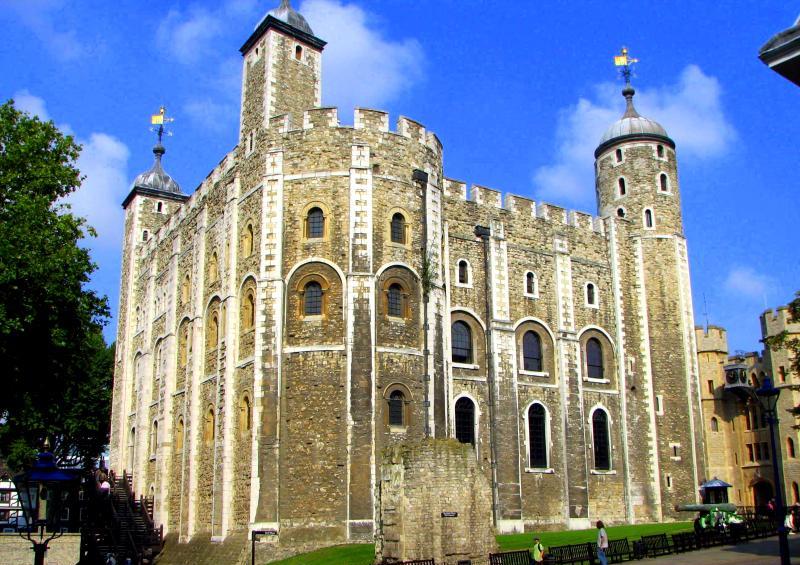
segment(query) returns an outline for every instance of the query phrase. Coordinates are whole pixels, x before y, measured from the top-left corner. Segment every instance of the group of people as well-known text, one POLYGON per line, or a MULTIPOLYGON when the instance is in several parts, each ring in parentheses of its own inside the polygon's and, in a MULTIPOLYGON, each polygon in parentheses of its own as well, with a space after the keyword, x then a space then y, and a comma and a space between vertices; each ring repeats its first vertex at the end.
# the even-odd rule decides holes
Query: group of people
MULTIPOLYGON (((597 556, 599 565, 607 565, 607 561, 606 552, 609 546, 608 536, 603 522, 599 520, 596 522, 597 534, 597 556)), ((545 562, 546 550, 539 537, 535 537, 532 549, 532 564, 539 564, 545 562)))

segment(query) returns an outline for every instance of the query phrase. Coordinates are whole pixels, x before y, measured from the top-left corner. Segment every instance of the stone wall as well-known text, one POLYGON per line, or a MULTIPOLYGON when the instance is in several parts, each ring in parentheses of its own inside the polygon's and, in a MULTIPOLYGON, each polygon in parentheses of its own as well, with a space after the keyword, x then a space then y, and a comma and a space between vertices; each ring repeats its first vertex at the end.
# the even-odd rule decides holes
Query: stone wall
MULTIPOLYGON (((33 554, 32 545, 27 539, 21 538, 17 533, 1 533, 0 538, 0 562, 4 565, 30 565, 33 561, 33 554)), ((80 534, 66 534, 48 543, 48 550, 45 556, 45 562, 49 565, 74 565, 80 558, 80 534)))
POLYGON ((379 494, 376 502, 379 518, 376 549, 376 562, 397 562, 407 560, 432 558, 438 563, 454 563, 460 560, 483 560, 491 552, 496 551, 495 531, 492 522, 492 497, 491 486, 483 473, 471 447, 452 440, 428 440, 418 443, 398 445, 385 450, 381 464, 379 494))

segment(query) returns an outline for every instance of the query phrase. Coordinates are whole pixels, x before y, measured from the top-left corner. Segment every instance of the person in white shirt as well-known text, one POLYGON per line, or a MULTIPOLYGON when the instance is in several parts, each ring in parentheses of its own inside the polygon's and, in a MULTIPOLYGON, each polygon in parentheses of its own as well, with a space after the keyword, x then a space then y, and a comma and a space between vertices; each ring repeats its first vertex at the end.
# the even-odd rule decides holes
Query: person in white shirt
POLYGON ((605 553, 609 546, 607 534, 603 522, 598 519, 596 526, 598 530, 597 543, 597 554, 600 565, 607 565, 607 559, 605 553))

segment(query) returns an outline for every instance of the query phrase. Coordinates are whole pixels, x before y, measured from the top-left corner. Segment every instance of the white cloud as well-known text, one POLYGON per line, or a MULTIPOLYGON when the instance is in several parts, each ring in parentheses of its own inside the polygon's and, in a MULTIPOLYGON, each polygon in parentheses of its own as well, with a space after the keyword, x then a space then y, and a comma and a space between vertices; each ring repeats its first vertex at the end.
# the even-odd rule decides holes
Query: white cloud
POLYGON ((77 30, 73 29, 62 30, 62 21, 57 14, 64 4, 63 0, 6 0, 3 5, 15 13, 23 25, 29 29, 48 49, 54 56, 63 61, 68 61, 76 59, 82 56, 87 52, 87 48, 77 37, 77 30))
POLYGON ((346 111, 355 106, 368 106, 379 107, 394 99, 419 81, 423 75, 424 55, 420 44, 414 39, 393 41, 383 36, 368 13, 355 4, 344 4, 336 0, 304 0, 299 10, 306 18, 317 36, 330 41, 323 54, 323 104, 336 105, 346 111))
POLYGON ((736 266, 731 269, 724 283, 725 289, 732 294, 737 294, 753 300, 758 299, 763 299, 765 303, 767 294, 774 285, 775 281, 769 276, 758 273, 749 267, 736 266))
POLYGON ((37 116, 41 121, 47 121, 50 119, 43 99, 33 95, 26 89, 15 92, 13 96, 17 110, 29 113, 33 116, 37 116))
MULTIPOLYGON (((591 99, 582 98, 574 105, 562 110, 556 136, 558 149, 553 163, 539 168, 534 172, 534 185, 537 198, 558 203, 577 205, 593 209, 595 189, 592 156, 605 129, 622 116, 624 104, 618 85, 605 83, 596 86, 591 99)), ((736 139, 736 131, 724 113, 721 100, 721 89, 717 78, 705 74, 697 65, 688 65, 682 72, 676 83, 652 89, 638 89, 635 104, 640 114, 658 121, 675 141, 682 158, 695 159, 712 159, 724 155, 736 139)))
POLYGON ((169 11, 167 15, 161 22, 157 31, 157 42, 161 50, 184 64, 193 64, 201 61, 211 54, 212 44, 224 30, 221 19, 215 14, 204 8, 194 7, 186 14, 174 9, 169 11))

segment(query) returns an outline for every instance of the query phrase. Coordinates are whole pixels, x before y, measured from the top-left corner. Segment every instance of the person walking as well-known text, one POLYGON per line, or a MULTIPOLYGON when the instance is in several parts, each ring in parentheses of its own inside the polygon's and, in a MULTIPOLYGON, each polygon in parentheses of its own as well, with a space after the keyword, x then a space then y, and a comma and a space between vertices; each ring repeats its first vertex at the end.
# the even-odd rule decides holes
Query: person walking
POLYGON ((545 549, 541 543, 539 537, 535 537, 533 547, 533 563, 535 564, 544 563, 545 549))
POLYGON ((598 519, 596 526, 598 530, 597 543, 597 555, 600 565, 608 565, 607 559, 605 553, 609 546, 607 534, 603 522, 598 519))

